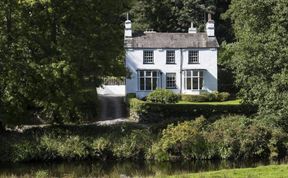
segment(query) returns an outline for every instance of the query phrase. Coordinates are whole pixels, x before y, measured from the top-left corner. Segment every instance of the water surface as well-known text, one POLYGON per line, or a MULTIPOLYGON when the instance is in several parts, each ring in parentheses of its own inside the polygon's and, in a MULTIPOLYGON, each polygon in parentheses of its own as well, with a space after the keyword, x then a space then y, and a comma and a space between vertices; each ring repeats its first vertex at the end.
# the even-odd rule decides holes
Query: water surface
POLYGON ((35 177, 38 171, 43 171, 49 175, 49 177, 118 177, 122 176, 133 177, 143 177, 159 175, 163 176, 170 175, 199 172, 218 170, 222 169, 241 168, 254 167, 264 165, 286 163, 286 161, 276 162, 263 161, 259 162, 242 162, 220 161, 202 161, 170 162, 159 163, 155 162, 129 161, 105 161, 107 162, 99 161, 68 161, 66 162, 54 162, 34 163, 0 164, 0 177, 9 177, 13 176, 20 177, 35 177))

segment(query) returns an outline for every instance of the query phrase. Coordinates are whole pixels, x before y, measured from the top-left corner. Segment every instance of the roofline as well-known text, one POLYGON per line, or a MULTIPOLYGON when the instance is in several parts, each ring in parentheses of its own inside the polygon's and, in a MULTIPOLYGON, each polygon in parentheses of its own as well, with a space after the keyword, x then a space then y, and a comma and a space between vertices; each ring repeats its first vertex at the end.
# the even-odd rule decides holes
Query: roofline
POLYGON ((181 48, 177 48, 163 47, 165 48, 161 47, 161 48, 160 47, 158 48, 144 47, 125 47, 125 49, 204 49, 217 48, 218 49, 221 47, 219 46, 217 47, 189 47, 181 48))

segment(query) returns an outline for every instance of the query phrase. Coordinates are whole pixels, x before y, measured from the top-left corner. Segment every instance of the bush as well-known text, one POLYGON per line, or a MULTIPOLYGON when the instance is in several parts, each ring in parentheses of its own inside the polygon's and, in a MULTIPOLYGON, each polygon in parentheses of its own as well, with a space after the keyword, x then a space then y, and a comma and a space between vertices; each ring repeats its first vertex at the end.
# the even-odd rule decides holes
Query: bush
POLYGON ((181 99, 182 101, 193 102, 221 102, 229 100, 230 96, 230 94, 226 92, 220 92, 222 93, 216 92, 212 92, 214 93, 206 93, 198 95, 181 95, 181 99))
POLYGON ((153 123, 176 118, 187 118, 192 119, 198 117, 202 115, 207 118, 217 115, 230 114, 239 114, 248 116, 257 113, 257 107, 249 105, 218 105, 200 104, 202 105, 196 104, 161 104, 149 103, 136 99, 132 99, 130 103, 130 118, 142 122, 151 122, 153 123))
POLYGON ((150 93, 147 97, 147 101, 150 102, 155 103, 168 104, 177 103, 179 100, 179 96, 171 91, 166 89, 156 89, 156 90, 150 93))
POLYGON ((126 96, 127 100, 128 99, 136 98, 136 93, 128 93, 126 96))
POLYGON ((258 120, 252 120, 244 116, 227 116, 229 117, 224 117, 210 125, 207 130, 205 136, 210 145, 214 145, 215 156, 224 159, 233 159, 237 160, 242 159, 246 160, 251 159, 258 159, 279 158, 286 154, 287 134, 277 128, 273 127, 269 125, 264 125, 258 120))
POLYGON ((41 143, 40 141, 41 146, 45 151, 46 155, 46 159, 54 159, 59 157, 59 158, 71 160, 72 159, 81 159, 85 158, 88 154, 87 147, 88 144, 85 143, 85 139, 81 138, 78 136, 73 136, 65 135, 61 137, 60 136, 50 135, 44 135, 41 139, 41 143))
POLYGON ((151 145, 153 140, 149 131, 147 130, 133 130, 131 133, 126 135, 122 137, 114 144, 112 149, 113 153, 116 158, 125 159, 129 158, 136 159, 144 158, 144 156, 147 151, 151 145))
POLYGON ((150 158, 153 158, 159 161, 163 161, 183 159, 189 160, 194 159, 207 159, 211 158, 206 140, 203 136, 202 132, 204 128, 205 124, 205 120, 202 116, 194 121, 186 121, 177 125, 178 126, 172 125, 168 125, 167 129, 163 130, 162 135, 159 141, 153 145, 150 151, 150 158))
POLYGON ((227 92, 222 92, 218 94, 220 95, 218 97, 219 101, 223 102, 224 101, 228 101, 230 98, 230 94, 227 92))
POLYGON ((204 102, 208 101, 208 97, 205 95, 181 95, 181 99, 182 101, 193 102, 204 102))

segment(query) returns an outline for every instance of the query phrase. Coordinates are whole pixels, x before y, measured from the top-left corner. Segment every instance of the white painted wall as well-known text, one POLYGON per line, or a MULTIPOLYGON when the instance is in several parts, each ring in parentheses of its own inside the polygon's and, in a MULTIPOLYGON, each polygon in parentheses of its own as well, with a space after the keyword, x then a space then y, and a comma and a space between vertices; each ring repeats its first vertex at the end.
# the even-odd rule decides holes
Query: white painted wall
POLYGON ((97 88, 97 93, 101 95, 110 95, 125 96, 126 92, 125 89, 125 85, 104 85, 101 87, 97 88))
MULTIPOLYGON (((131 78, 126 80, 126 93, 136 93, 139 98, 145 97, 150 92, 144 91, 138 91, 137 80, 137 69, 148 69, 146 70, 157 69, 163 71, 162 80, 162 84, 163 88, 166 88, 166 73, 176 73, 176 81, 177 89, 171 90, 177 93, 181 93, 181 49, 154 49, 154 64, 143 64, 143 50, 147 49, 126 49, 126 66, 131 73, 131 78), (166 50, 175 50, 175 60, 176 64, 166 64, 166 50)), ((213 91, 217 91, 217 48, 204 48, 195 50, 199 50, 199 60, 200 64, 188 64, 188 55, 189 51, 194 49, 182 49, 183 59, 183 69, 207 69, 204 73, 204 88, 209 92, 213 91)), ((182 78, 182 93, 191 94, 199 94, 199 91, 184 91, 184 73, 183 71, 182 78)))

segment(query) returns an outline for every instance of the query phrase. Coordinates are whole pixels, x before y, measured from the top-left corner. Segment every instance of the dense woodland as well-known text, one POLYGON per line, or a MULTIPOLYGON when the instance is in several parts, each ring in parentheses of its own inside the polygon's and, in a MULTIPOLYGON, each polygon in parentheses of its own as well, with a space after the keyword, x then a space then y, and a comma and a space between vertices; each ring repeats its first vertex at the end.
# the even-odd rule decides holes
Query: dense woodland
POLYGON ((107 0, 103 1, 97 0, 76 1, 64 0, 2 0, 0 4, 0 114, 1 120, 18 119, 32 117, 51 122, 75 122, 84 116, 88 109, 82 105, 93 104, 89 99, 96 86, 100 85, 104 76, 125 76, 125 70, 123 63, 123 25, 128 11, 131 15, 134 31, 140 34, 143 30, 151 29, 161 32, 186 32, 192 20, 201 32, 207 20, 207 14, 211 12, 216 23, 216 35, 221 46, 219 55, 220 77, 219 83, 227 84, 220 90, 239 91, 238 95, 244 102, 259 105, 259 113, 263 119, 272 120, 284 127, 288 116, 288 65, 288 38, 287 34, 288 24, 288 1, 284 0, 189 0, 107 0))

